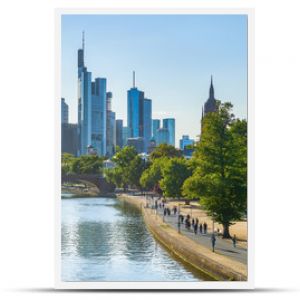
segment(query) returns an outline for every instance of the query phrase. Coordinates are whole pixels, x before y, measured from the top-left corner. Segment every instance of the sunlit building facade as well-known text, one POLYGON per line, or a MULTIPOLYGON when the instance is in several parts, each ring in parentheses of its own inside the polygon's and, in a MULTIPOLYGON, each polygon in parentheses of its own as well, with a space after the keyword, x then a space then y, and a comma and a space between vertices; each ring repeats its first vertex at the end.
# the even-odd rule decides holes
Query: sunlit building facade
POLYGON ((162 144, 169 144, 169 130, 166 128, 160 128, 157 130, 156 139, 156 146, 158 146, 162 144))
POLYGON ((175 119, 173 118, 166 118, 168 119, 163 119, 163 128, 168 130, 169 134, 169 138, 167 144, 171 145, 175 147, 175 119))
POLYGON ((65 101, 65 99, 63 98, 61 98, 61 123, 63 124, 67 124, 69 121, 69 107, 65 101))
POLYGON ((121 149, 123 146, 123 120, 119 119, 117 120, 116 121, 116 146, 120 147, 121 149))
POLYGON ((94 148, 99 156, 104 156, 106 153, 106 78, 96 78, 94 82, 92 82, 92 111, 91 115, 92 121, 92 131, 91 144, 94 148))
POLYGON ((151 139, 152 131, 152 100, 148 99, 144 99, 144 103, 143 114, 144 112, 143 119, 144 122, 143 127, 144 131, 143 135, 144 139, 144 150, 146 153, 151 139))

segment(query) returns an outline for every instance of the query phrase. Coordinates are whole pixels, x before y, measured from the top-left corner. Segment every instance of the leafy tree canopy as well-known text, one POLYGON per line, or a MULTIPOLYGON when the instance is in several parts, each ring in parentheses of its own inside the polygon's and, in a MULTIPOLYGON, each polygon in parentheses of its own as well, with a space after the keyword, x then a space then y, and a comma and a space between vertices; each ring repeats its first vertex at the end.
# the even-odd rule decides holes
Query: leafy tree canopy
POLYGON ((209 113, 204 117, 202 125, 202 133, 200 141, 196 148, 194 155, 193 162, 196 167, 192 176, 186 180, 183 186, 183 194, 188 197, 193 198, 198 198, 207 211, 215 220, 223 225, 223 237, 230 237, 229 228, 233 221, 239 220, 246 213, 247 195, 247 121, 235 119, 231 112, 232 108, 232 103, 221 103, 217 112, 209 113))
POLYGON ((171 158, 174 157, 182 157, 182 152, 174 147, 174 146, 166 144, 160 144, 159 146, 154 149, 154 150, 150 155, 150 159, 153 160, 158 158, 165 157, 171 158))
POLYGON ((163 167, 167 164, 168 158, 166 157, 162 157, 154 160, 150 166, 150 167, 145 170, 142 174, 141 178, 140 179, 140 184, 144 189, 149 190, 153 190, 159 183, 162 177, 162 171, 163 167))
POLYGON ((187 178, 191 176, 191 171, 188 164, 187 160, 183 158, 179 158, 175 157, 167 161, 162 170, 162 178, 160 181, 160 186, 163 191, 163 195, 167 197, 178 197, 176 198, 182 197, 182 186, 184 182, 187 178))

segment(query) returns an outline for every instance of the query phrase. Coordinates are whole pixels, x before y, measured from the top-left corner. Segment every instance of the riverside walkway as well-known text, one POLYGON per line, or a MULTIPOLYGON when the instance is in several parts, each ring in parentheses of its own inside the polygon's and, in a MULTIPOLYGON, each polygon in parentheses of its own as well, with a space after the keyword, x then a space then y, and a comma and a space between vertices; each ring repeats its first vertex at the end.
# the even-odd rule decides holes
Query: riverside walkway
MULTIPOLYGON (((222 237, 215 234, 216 240, 215 249, 215 253, 217 253, 226 256, 231 259, 242 263, 246 265, 247 263, 247 249, 241 247, 237 244, 235 248, 230 240, 222 239, 222 237)), ((212 232, 208 232, 205 234, 200 234, 198 228, 198 232, 199 233, 195 234, 193 228, 190 229, 186 228, 185 224, 180 223, 180 233, 184 235, 203 246, 209 249, 212 249, 211 238, 212 232)), ((152 199, 148 201, 145 199, 149 205, 148 211, 155 215, 156 214, 162 219, 163 219, 165 223, 171 226, 178 231, 178 212, 174 215, 172 211, 170 215, 164 216, 163 208, 158 207, 157 210, 151 208, 152 199)), ((157 198, 153 198, 154 201, 159 199, 157 198)))

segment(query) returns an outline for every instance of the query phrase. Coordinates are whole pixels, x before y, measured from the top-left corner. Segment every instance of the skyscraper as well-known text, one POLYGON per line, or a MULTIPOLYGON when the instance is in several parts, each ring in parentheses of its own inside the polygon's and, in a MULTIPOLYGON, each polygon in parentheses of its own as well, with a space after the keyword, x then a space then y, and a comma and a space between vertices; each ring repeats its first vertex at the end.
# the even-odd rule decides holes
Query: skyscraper
POLYGON ((92 121, 92 127, 91 132, 92 130, 91 144, 96 151, 98 155, 102 156, 106 155, 106 78, 96 78, 94 82, 92 82, 92 111, 91 115, 92 121))
POLYGON ((82 44, 82 49, 78 49, 78 124, 79 144, 79 148, 78 155, 87 154, 87 146, 91 144, 92 127, 91 116, 92 109, 91 108, 92 104, 91 87, 91 72, 88 72, 84 64, 84 35, 83 33, 82 44))
POLYGON ((61 98, 61 123, 63 124, 67 124, 68 122, 69 108, 64 98, 61 98))
POLYGON ((153 119, 152 122, 152 136, 156 141, 156 135, 157 131, 160 127, 160 120, 158 119, 153 119))
POLYGON ((79 142, 78 151, 78 155, 88 154, 88 147, 93 148, 98 155, 103 156, 106 154, 106 146, 107 134, 106 130, 107 124, 107 110, 106 87, 107 83, 106 78, 96 78, 92 83, 92 73, 87 71, 87 69, 84 63, 84 34, 83 32, 82 41, 82 48, 78 50, 78 144, 79 142))
POLYGON ((144 135, 144 92, 143 92, 139 90, 135 87, 135 72, 133 72, 133 86, 127 93, 127 119, 128 117, 127 124, 129 133, 129 137, 143 137, 144 135))
POLYGON ((116 146, 119 146, 121 149, 123 146, 123 120, 118 119, 117 121, 116 119, 116 146))
POLYGON ((168 119, 163 119, 163 128, 167 129, 169 132, 169 137, 168 144, 173 145, 175 148, 175 119, 173 118, 166 118, 168 119))
POLYGON ((124 148, 127 144, 127 141, 129 136, 128 131, 128 127, 126 126, 127 127, 123 127, 122 132, 122 140, 123 146, 124 148))
POLYGON ((170 141, 169 134, 169 130, 166 128, 159 128, 157 131, 156 136, 157 140, 156 141, 156 146, 158 146, 162 144, 169 144, 169 139, 170 141))
POLYGON ((142 137, 136 137, 134 138, 128 138, 127 143, 128 146, 134 147, 138 154, 139 153, 143 153, 144 151, 144 138, 142 137))
POLYGON ((111 107, 112 101, 112 96, 113 96, 111 92, 107 92, 106 96, 107 106, 106 114, 107 116, 106 125, 107 123, 106 134, 106 155, 110 157, 114 156, 115 151, 116 141, 116 125, 115 112, 112 111, 112 105, 111 107))
POLYGON ((78 128, 77 124, 63 123, 61 125, 61 152, 64 153, 69 153, 75 156, 79 155, 78 154, 78 128))
POLYGON ((144 99, 144 106, 143 111, 144 109, 144 114, 143 118, 144 124, 143 129, 144 127, 144 135, 143 133, 144 141, 144 152, 147 152, 148 147, 150 142, 152 131, 152 100, 148 99, 144 99))

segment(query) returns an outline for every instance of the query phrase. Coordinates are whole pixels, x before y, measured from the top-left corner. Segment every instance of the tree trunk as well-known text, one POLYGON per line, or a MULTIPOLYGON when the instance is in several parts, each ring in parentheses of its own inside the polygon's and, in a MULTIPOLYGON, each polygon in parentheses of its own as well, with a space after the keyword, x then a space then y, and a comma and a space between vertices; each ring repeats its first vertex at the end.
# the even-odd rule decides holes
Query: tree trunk
POLYGON ((223 226, 223 238, 231 238, 229 230, 229 224, 222 224, 223 226))

